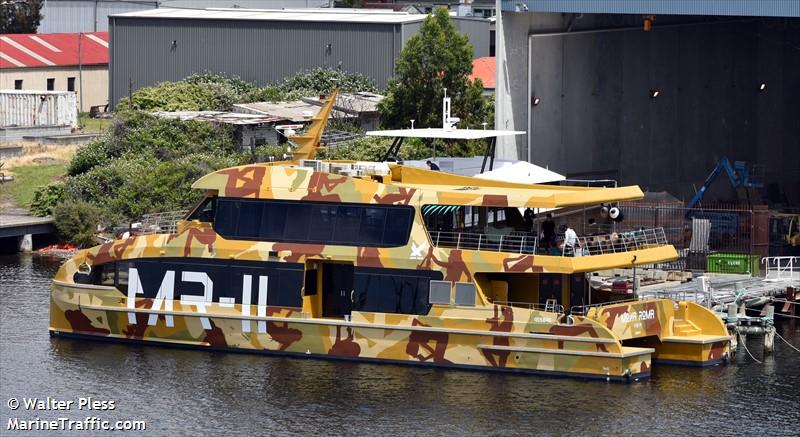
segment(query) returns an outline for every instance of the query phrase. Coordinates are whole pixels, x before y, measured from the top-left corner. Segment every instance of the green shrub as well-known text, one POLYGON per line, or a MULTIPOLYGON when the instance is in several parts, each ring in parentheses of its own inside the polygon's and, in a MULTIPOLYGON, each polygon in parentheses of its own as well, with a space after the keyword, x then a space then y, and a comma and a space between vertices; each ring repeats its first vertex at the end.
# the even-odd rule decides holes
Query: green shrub
POLYGON ((154 111, 220 111, 229 109, 239 99, 236 90, 229 86, 216 83, 191 83, 180 81, 182 82, 162 82, 150 87, 141 88, 133 93, 130 100, 126 97, 119 100, 118 107, 131 110, 154 111))
POLYGON ((97 226, 100 222, 100 212, 98 208, 86 202, 80 201, 67 201, 59 204, 53 209, 53 216, 58 236, 62 242, 81 247, 91 246, 96 244, 95 233, 97 226))
POLYGON ((79 148, 71 160, 68 167, 68 175, 72 176, 83 173, 90 170, 96 166, 105 163, 109 158, 109 146, 112 140, 107 136, 102 136, 79 148))
POLYGON ((360 91, 375 92, 377 89, 371 78, 359 73, 350 73, 337 69, 320 67, 318 68, 302 71, 285 79, 280 85, 284 92, 296 90, 312 90, 315 94, 329 91, 337 84, 342 91, 349 92, 356 92, 360 91))
POLYGON ((67 197, 63 182, 56 182, 46 185, 40 186, 34 191, 30 209, 30 211, 34 216, 43 217, 51 215, 55 206, 62 202, 67 197))
POLYGON ((112 128, 111 132, 78 149, 69 166, 68 174, 74 176, 84 173, 99 165, 103 165, 126 154, 150 154, 162 160, 178 159, 184 156, 198 153, 227 155, 239 153, 234 140, 234 127, 227 125, 218 126, 210 123, 199 121, 184 121, 160 118, 140 111, 123 111, 118 113, 112 128))
POLYGON ((243 80, 239 77, 235 75, 230 76, 208 72, 191 74, 182 81, 190 84, 209 85, 207 84, 220 85, 231 89, 240 96, 251 92, 257 89, 257 85, 243 80))
POLYGON ((112 224, 123 224, 140 218, 143 214, 184 209, 188 208, 202 197, 203 192, 190 188, 193 182, 203 176, 218 169, 245 164, 249 161, 249 155, 241 154, 232 154, 225 156, 209 154, 195 154, 163 162, 150 153, 137 155, 127 155, 67 180, 66 191, 70 196, 87 201, 100 206, 105 220, 112 224))

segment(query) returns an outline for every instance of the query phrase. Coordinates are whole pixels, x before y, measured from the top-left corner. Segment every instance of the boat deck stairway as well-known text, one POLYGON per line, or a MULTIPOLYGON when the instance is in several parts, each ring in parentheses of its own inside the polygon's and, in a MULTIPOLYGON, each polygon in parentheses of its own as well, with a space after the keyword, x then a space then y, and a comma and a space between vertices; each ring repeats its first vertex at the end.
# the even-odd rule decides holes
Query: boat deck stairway
POLYGON ((702 333, 702 330, 698 328, 695 324, 688 320, 680 319, 675 319, 673 322, 673 332, 674 336, 687 337, 699 335, 702 333))

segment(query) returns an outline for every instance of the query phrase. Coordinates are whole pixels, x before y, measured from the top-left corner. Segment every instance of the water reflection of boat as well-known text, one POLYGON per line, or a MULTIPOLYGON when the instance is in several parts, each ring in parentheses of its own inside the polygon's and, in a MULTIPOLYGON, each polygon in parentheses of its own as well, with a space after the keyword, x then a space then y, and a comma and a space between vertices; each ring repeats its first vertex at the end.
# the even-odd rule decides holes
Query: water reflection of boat
MULTIPOLYGON (((643 197, 639 187, 597 188, 517 184, 455 175, 387 163, 299 160, 287 162, 249 165, 216 171, 198 180, 193 187, 204 191, 207 197, 170 233, 136 235, 82 251, 62 266, 53 281, 50 334, 303 356, 491 369, 614 379, 635 379, 649 375, 653 359, 699 365, 719 363, 727 357, 729 340, 724 325, 712 312, 692 303, 658 299, 606 304, 589 304, 585 272, 669 260, 678 256, 660 229, 636 231, 625 245, 610 245, 576 258, 541 251, 537 237, 519 230, 524 208, 549 208, 614 202, 643 197)), ((502 131, 461 131, 459 137, 503 135, 502 131)), ((423 134, 447 135, 447 126, 423 134)))

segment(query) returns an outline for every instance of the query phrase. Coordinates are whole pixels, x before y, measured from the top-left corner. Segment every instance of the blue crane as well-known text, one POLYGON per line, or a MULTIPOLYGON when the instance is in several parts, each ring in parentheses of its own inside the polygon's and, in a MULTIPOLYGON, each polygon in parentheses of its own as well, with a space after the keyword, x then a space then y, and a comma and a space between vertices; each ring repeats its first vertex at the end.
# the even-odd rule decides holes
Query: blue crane
POLYGON ((713 183, 723 170, 734 188, 761 188, 763 185, 763 180, 755 175, 754 171, 755 167, 749 167, 745 161, 734 161, 732 165, 731 162, 727 157, 722 157, 696 193, 688 205, 687 216, 691 214, 691 210, 698 205, 707 190, 713 183))

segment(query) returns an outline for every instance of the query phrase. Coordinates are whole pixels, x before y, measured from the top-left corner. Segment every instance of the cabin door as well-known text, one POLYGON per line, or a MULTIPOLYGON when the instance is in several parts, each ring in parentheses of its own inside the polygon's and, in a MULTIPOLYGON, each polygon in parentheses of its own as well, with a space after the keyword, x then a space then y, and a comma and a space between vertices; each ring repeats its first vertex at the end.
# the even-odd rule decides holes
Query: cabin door
POLYGON ((585 298, 587 286, 587 281, 585 273, 576 273, 570 275, 570 299, 569 304, 570 308, 564 308, 567 310, 574 306, 581 306, 586 305, 585 298))
POLYGON ((352 264, 328 263, 322 265, 323 270, 322 274, 323 284, 322 288, 323 292, 323 317, 342 317, 350 314, 352 308, 354 268, 352 264))

